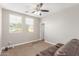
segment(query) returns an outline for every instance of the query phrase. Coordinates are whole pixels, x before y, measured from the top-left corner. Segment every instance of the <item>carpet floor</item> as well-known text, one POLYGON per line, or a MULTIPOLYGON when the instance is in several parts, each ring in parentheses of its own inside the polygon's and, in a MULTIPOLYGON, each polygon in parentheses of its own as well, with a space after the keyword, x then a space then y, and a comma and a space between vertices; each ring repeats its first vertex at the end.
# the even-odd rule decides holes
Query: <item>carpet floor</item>
POLYGON ((47 43, 43 41, 39 41, 39 42, 32 43, 34 42, 26 44, 18 46, 15 47, 10 49, 7 51, 2 51, 1 55, 4 56, 34 56, 41 51, 45 50, 46 49, 51 46, 53 45, 48 43, 47 43))

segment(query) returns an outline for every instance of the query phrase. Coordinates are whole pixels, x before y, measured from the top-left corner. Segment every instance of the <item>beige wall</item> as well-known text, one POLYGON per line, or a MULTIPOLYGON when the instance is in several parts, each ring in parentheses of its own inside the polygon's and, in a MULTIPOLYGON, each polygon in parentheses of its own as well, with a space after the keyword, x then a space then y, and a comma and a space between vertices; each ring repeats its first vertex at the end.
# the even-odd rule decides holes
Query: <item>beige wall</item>
POLYGON ((0 6, 0 53, 1 51, 1 46, 2 34, 2 8, 0 6))
POLYGON ((55 16, 53 13, 47 17, 42 19, 42 22, 46 23, 45 24, 45 34, 44 32, 45 36, 44 34, 45 39, 49 42, 56 43, 54 44, 59 43, 65 43, 74 38, 75 38, 79 39, 79 5, 75 5, 75 6, 68 8, 67 8, 56 13, 55 12, 55 16))
POLYGON ((2 27, 3 25, 3 29, 2 33, 3 31, 2 36, 2 45, 3 47, 7 46, 8 42, 9 42, 13 45, 23 43, 32 41, 37 40, 41 39, 40 38, 40 19, 32 17, 31 18, 35 19, 34 20, 34 32, 32 33, 27 32, 13 33, 9 33, 8 28, 8 23, 9 25, 8 21, 9 23, 8 14, 10 13, 22 16, 23 17, 23 21, 25 17, 29 17, 31 16, 29 16, 15 12, 8 10, 3 9, 3 18, 2 25, 3 23, 2 27))

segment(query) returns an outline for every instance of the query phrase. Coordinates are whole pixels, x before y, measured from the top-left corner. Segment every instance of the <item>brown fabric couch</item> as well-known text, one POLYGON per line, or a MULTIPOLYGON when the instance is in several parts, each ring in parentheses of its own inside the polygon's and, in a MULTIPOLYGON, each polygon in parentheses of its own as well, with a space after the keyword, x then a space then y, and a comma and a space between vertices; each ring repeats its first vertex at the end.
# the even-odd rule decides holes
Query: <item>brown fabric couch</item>
POLYGON ((57 44, 53 46, 48 48, 48 49, 45 50, 40 52, 40 53, 37 54, 37 56, 79 56, 79 40, 77 39, 73 39, 67 43, 63 45, 64 44, 57 44))
POLYGON ((60 43, 59 43, 55 45, 50 47, 43 51, 42 51, 35 56, 53 56, 57 49, 58 49, 62 46, 64 45, 60 43))

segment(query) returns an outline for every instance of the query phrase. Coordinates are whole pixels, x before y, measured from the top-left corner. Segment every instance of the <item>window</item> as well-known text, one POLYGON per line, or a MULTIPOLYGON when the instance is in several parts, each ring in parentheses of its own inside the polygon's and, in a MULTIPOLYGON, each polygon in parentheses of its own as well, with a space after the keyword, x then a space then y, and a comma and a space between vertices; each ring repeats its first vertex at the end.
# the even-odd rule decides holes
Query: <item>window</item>
POLYGON ((9 15, 9 32, 21 32, 22 30, 22 17, 16 15, 10 14, 9 15))
MULTIPOLYGON (((24 28, 23 24, 24 22, 22 20, 22 16, 17 15, 13 14, 9 14, 9 32, 12 33, 22 32, 24 29, 23 26, 24 28)), ((26 29, 25 30, 27 30, 29 32, 34 32, 34 19, 32 18, 28 18, 28 17, 23 20, 25 20, 25 24, 26 28, 25 26, 26 29)))
POLYGON ((28 32, 34 32, 34 20, 31 18, 26 18, 25 21, 26 26, 27 24, 28 30, 27 28, 28 32))

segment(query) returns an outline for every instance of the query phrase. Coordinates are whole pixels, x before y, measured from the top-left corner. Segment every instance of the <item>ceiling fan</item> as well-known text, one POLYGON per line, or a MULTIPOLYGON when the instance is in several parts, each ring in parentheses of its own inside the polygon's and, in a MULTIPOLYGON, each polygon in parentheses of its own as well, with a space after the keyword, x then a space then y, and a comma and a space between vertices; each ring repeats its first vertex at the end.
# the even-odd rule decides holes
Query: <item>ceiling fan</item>
MULTIPOLYGON (((38 3, 40 4, 37 4, 34 10, 34 11, 31 12, 31 13, 40 15, 41 17, 42 13, 43 12, 49 12, 49 10, 43 9, 42 8, 44 4, 42 3, 38 3)), ((26 12, 28 12, 27 10, 26 12)))

